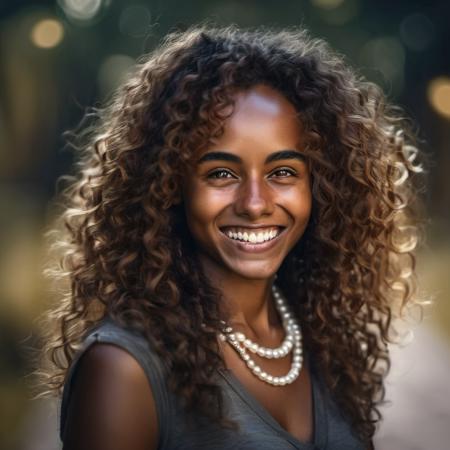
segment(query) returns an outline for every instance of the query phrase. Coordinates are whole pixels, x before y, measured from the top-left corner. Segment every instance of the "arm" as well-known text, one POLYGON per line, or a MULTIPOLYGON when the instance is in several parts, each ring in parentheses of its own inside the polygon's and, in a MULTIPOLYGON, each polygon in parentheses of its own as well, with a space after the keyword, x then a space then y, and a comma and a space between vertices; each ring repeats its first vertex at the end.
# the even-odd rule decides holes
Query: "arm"
POLYGON ((63 438, 64 443, 63 450, 147 450, 158 449, 158 425, 155 404, 150 385, 144 371, 138 362, 126 351, 112 344, 96 343, 86 350, 79 362, 71 396, 63 438))

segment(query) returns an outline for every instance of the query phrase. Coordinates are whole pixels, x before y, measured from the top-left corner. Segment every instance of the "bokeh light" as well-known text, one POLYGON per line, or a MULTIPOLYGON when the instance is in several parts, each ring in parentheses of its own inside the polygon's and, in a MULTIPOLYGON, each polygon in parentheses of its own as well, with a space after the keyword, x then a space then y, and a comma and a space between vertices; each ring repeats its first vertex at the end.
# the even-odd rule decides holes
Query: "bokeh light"
POLYGON ((107 6, 109 2, 102 0, 58 0, 58 3, 68 18, 77 21, 81 22, 86 21, 91 21, 100 11, 103 6, 107 6))
MULTIPOLYGON (((0 279, 0 397, 4 407, 0 409, 0 449, 18 450, 61 449, 58 433, 58 405, 29 401, 30 395, 23 376, 33 365, 19 339, 29 333, 35 343, 42 338, 35 317, 51 303, 59 304, 65 283, 42 278, 42 266, 49 256, 43 228, 53 222, 62 205, 56 195, 66 186, 69 178, 58 178, 72 171, 72 161, 81 155, 71 144, 82 143, 73 137, 86 111, 101 109, 115 99, 110 96, 135 72, 136 61, 143 61, 170 31, 183 30, 195 23, 275 28, 306 27, 313 37, 323 38, 352 64, 357 75, 380 85, 388 96, 388 103, 400 104, 411 128, 419 132, 418 146, 429 153, 431 168, 411 144, 404 147, 405 165, 393 162, 393 182, 400 193, 408 180, 405 164, 429 173, 426 184, 421 174, 409 173, 422 189, 427 225, 427 242, 418 258, 420 285, 416 295, 422 298, 422 289, 436 294, 436 304, 426 311, 428 325, 445 338, 445 344, 450 346, 450 207, 450 150, 450 58, 445 57, 448 46, 450 1, 413 2, 406 0, 395 2, 371 2, 367 0, 304 0, 285 2, 226 0, 202 0, 187 2, 164 0, 4 0, 0 9, 1 58, 0 129, 0 279)), ((387 400, 395 401, 382 410, 383 420, 373 441, 376 449, 412 450, 447 449, 450 438, 450 418, 449 391, 450 357, 434 341, 420 346, 423 335, 413 340, 406 358, 392 346, 394 378, 388 379, 387 400), (439 360, 442 365, 416 358, 418 354, 439 360), (407 359, 408 363, 400 367, 396 364, 407 359), (416 361, 419 370, 411 370, 416 361)), ((392 244, 404 250, 420 245, 405 213, 401 223, 404 231, 392 238, 392 244)), ((409 285, 401 281, 393 285, 392 302, 400 302, 409 285)), ((399 275, 405 278, 411 270, 411 261, 404 253, 398 257, 405 262, 399 275)), ((93 114, 85 120, 93 134, 101 133, 93 114)), ((398 331, 406 335, 409 329, 398 331)))
POLYGON ((334 9, 338 7, 342 4, 343 4, 345 0, 310 0, 313 5, 323 9, 329 10, 330 9, 334 9))
POLYGON ((400 36, 404 44, 410 49, 416 51, 421 51, 427 48, 433 40, 435 33, 433 22, 426 16, 422 14, 416 13, 408 16, 400 23, 400 36))
POLYGON ((31 31, 30 38, 34 45, 41 48, 52 48, 57 46, 61 41, 64 35, 64 29, 60 21, 53 19, 43 19, 36 23, 33 27, 31 31))
POLYGON ((323 21, 331 25, 340 26, 348 23, 358 15, 360 7, 359 0, 311 0, 313 5, 317 7, 320 15, 323 21))
POLYGON ((427 91, 429 101, 434 110, 441 115, 450 120, 450 78, 442 76, 434 79, 429 83, 427 91))

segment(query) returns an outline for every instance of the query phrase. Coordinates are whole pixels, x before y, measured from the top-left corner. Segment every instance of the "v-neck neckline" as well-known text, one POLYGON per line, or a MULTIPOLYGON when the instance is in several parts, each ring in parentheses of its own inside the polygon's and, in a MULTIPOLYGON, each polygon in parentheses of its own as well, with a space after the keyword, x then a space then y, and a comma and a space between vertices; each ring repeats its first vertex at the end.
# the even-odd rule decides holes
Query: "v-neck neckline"
POLYGON ((309 364, 310 372, 314 424, 313 427, 313 441, 301 441, 285 429, 247 388, 243 384, 230 369, 219 369, 219 372, 230 386, 253 411, 257 415, 267 424, 299 450, 316 450, 325 448, 327 440, 327 429, 325 405, 318 378, 317 380, 311 364, 309 364))

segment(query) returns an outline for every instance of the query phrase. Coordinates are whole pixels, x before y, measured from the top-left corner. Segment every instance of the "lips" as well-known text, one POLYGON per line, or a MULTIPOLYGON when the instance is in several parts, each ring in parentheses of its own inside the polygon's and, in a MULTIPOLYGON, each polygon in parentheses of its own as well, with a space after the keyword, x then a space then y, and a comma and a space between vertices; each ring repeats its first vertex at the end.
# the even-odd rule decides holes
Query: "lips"
POLYGON ((222 228, 221 226, 220 231, 224 232, 231 231, 234 233, 240 233, 238 232, 250 234, 251 233, 263 233, 268 232, 275 231, 279 232, 281 228, 285 228, 278 225, 269 225, 257 227, 246 227, 235 225, 231 225, 223 227, 222 228))
POLYGON ((220 230, 227 240, 238 248, 242 250, 254 252, 263 251, 273 247, 278 241, 279 237, 284 231, 285 227, 274 225, 276 226, 252 227, 230 226, 221 227, 220 230))

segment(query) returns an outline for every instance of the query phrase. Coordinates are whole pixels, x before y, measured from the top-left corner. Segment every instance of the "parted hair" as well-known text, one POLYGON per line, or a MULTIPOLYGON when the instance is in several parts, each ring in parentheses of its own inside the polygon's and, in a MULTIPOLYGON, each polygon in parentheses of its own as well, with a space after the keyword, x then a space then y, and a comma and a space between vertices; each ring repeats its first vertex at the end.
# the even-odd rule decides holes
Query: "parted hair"
POLYGON ((91 110, 89 125, 72 133, 77 160, 73 174, 61 177, 68 183, 58 196, 62 208, 47 233, 55 256, 45 273, 64 286, 57 301, 43 316, 45 339, 41 354, 43 362, 39 372, 43 395, 61 392, 68 368, 87 331, 107 314, 121 324, 141 331, 167 366, 169 386, 190 413, 201 414, 226 427, 234 425, 224 414, 222 393, 214 377, 217 369, 225 368, 217 339, 223 317, 219 315, 220 292, 208 281, 197 259, 195 243, 187 226, 183 210, 182 180, 193 161, 193 154, 223 133, 224 111, 234 107, 234 94, 261 82, 279 91, 295 106, 306 137, 304 151, 310 163, 313 209, 306 231, 279 268, 277 282, 302 326, 305 350, 311 354, 332 395, 362 440, 369 442, 381 417, 378 406, 384 397, 383 381, 390 364, 388 348, 393 320, 409 305, 418 304, 415 268, 417 244, 423 235, 422 204, 420 197, 424 161, 400 109, 390 105, 380 88, 362 77, 323 40, 310 37, 309 33, 299 26, 281 30, 263 28, 245 29, 202 24, 167 34, 155 50, 139 59, 134 71, 102 107, 91 110))

